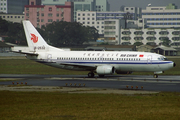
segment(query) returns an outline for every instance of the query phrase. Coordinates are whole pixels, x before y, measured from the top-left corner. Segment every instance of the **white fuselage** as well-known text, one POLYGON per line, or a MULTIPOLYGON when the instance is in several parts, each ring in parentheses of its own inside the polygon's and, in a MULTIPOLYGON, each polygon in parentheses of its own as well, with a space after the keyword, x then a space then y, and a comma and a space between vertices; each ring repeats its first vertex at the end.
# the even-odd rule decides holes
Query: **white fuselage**
POLYGON ((140 71, 149 72, 147 71, 153 72, 164 71, 168 69, 172 68, 174 63, 171 61, 165 61, 164 59, 165 57, 161 55, 153 53, 141 52, 133 52, 129 51, 125 52, 121 52, 115 51, 117 52, 111 51, 54 51, 50 52, 39 52, 39 54, 36 58, 28 56, 29 59, 33 59, 36 61, 44 63, 48 65, 65 69, 76 70, 85 70, 89 71, 89 67, 88 69, 84 68, 78 66, 92 66, 97 67, 95 66, 109 65, 114 66, 115 70, 118 71, 140 71))

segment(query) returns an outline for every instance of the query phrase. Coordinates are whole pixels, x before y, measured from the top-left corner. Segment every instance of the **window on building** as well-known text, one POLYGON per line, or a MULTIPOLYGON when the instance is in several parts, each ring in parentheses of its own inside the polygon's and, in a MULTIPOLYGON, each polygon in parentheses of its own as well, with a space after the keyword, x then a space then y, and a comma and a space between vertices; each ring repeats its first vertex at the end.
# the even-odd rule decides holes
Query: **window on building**
POLYGON ((29 13, 26 13, 26 16, 29 16, 29 13))
POLYGON ((57 13, 56 16, 59 17, 59 13, 57 13))
POLYGON ((65 16, 64 15, 63 11, 61 14, 61 17, 65 16))
POLYGON ((52 22, 53 20, 52 19, 48 19, 48 22, 52 22))
POLYGON ((31 5, 34 5, 34 2, 31 2, 31 5))
POLYGON ((56 8, 56 11, 59 11, 59 8, 56 8))
POLYGON ((41 13, 41 16, 44 16, 44 13, 41 13))
POLYGON ((48 13, 48 17, 52 17, 52 13, 48 13))
POLYGON ((49 7, 49 11, 52 11, 52 7, 49 7))
POLYGON ((64 8, 61 8, 62 13, 64 10, 64 8))

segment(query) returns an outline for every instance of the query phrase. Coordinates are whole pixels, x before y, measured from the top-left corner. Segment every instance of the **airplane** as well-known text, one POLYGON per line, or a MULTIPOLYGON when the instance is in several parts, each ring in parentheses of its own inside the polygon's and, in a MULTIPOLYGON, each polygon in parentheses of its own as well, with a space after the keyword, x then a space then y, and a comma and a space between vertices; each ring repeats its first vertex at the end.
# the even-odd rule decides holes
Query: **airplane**
POLYGON ((173 61, 169 61, 165 56, 159 54, 147 52, 124 51, 69 51, 61 49, 48 45, 46 42, 31 23, 31 22, 27 20, 23 20, 23 25, 28 45, 28 49, 29 50, 25 51, 18 49, 19 50, 14 50, 14 52, 18 52, 24 54, 26 54, 26 58, 41 63, 51 66, 63 69, 74 70, 85 71, 89 71, 88 76, 89 77, 94 77, 96 72, 96 75, 97 73, 99 77, 103 77, 106 75, 111 75, 115 73, 120 74, 130 74, 133 72, 154 72, 154 78, 158 78, 158 74, 162 73, 166 70, 167 70, 176 66, 176 65, 173 61))

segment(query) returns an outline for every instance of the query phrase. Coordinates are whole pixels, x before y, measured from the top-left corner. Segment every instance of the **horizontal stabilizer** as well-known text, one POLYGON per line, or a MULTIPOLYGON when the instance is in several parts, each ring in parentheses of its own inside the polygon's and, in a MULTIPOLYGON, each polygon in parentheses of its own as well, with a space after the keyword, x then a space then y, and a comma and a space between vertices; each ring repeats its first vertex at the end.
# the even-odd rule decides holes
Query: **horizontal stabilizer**
POLYGON ((29 47, 12 47, 11 50, 12 48, 12 52, 23 54, 31 55, 38 56, 38 54, 33 52, 29 52, 29 47))

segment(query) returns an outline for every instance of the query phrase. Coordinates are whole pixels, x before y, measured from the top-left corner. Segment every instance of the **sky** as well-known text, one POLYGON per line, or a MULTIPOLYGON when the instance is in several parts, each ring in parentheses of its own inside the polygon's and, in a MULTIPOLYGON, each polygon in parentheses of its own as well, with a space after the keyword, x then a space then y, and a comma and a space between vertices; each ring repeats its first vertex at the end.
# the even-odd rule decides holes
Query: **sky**
POLYGON ((178 9, 180 9, 180 0, 108 0, 108 1, 110 4, 110 10, 113 11, 120 11, 120 7, 123 5, 127 7, 142 7, 140 8, 145 9, 149 3, 150 4, 152 5, 150 6, 166 6, 170 3, 174 3, 177 7, 178 5, 178 9))

